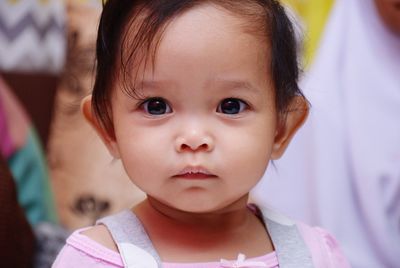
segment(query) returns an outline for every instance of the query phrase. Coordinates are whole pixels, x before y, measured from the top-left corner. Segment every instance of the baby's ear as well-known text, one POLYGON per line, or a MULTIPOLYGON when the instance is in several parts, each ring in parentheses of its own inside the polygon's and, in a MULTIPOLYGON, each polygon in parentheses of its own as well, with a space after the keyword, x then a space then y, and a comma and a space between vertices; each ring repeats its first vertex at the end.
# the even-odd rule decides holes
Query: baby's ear
POLYGON ((289 106, 287 114, 279 119, 278 126, 275 136, 273 148, 271 158, 275 160, 280 158, 286 149, 297 130, 302 126, 306 119, 308 115, 309 109, 308 103, 302 95, 294 97, 289 106))
POLYGON ((89 95, 82 100, 81 105, 81 109, 82 113, 87 121, 95 130, 102 140, 106 146, 111 155, 115 158, 120 158, 119 151, 117 144, 114 137, 110 136, 110 135, 107 130, 105 130, 103 126, 99 121, 95 115, 94 115, 92 107, 92 95, 89 95))

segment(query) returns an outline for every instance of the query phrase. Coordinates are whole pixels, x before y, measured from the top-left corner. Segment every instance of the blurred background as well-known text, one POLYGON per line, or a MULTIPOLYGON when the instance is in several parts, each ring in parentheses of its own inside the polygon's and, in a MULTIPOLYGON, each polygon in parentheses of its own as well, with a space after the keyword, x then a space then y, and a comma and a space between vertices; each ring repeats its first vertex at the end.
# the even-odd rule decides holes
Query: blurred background
MULTIPOLYGON (((265 176, 254 192, 254 200, 274 207, 309 224, 323 226, 337 237, 353 266, 357 268, 400 267, 400 130, 400 25, 400 0, 282 0, 295 23, 299 44, 300 62, 303 68, 301 85, 312 106, 310 118, 283 158, 265 176)), ((114 160, 80 113, 80 101, 92 91, 95 63, 95 41, 102 4, 100 0, 0 0, 0 156, 2 163, 0 177, 0 249, 9 248, 0 252, 5 267, 49 267, 70 232, 81 227, 91 225, 99 218, 131 206, 145 197, 129 180, 119 162, 114 160), (21 243, 25 245, 23 257, 15 249, 21 249, 21 243)))
MULTIPOLYGON (((6 161, 13 178, 17 201, 35 234, 35 253, 29 262, 18 263, 19 251, 5 253, 5 267, 23 267, 28 263, 37 267, 49 267, 56 254, 65 241, 65 237, 74 229, 94 224, 96 219, 131 206, 145 196, 130 182, 118 161, 114 161, 92 129, 86 123, 80 113, 80 100, 91 92, 95 62, 95 42, 98 20, 102 7, 101 1, 61 0, 0 0, 0 154, 6 161)), ((0 228, 0 243, 5 245, 10 243, 6 234, 14 228, 11 220, 8 227, 5 222, 0 228)), ((0 211, 1 219, 5 212, 0 211)), ((26 239, 24 236, 14 240, 26 239)))

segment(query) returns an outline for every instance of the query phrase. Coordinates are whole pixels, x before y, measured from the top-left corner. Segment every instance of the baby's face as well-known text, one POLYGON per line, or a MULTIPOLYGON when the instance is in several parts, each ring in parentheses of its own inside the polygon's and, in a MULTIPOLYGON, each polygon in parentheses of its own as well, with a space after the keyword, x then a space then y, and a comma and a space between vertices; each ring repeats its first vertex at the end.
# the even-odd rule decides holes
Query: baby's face
POLYGON ((188 11, 171 22, 164 34, 156 54, 154 73, 150 68, 137 76, 144 79, 135 84, 144 86, 137 91, 144 99, 138 100, 124 94, 117 86, 114 90, 112 101, 112 114, 116 138, 114 156, 121 158, 128 175, 134 183, 150 196, 176 209, 193 212, 209 212, 224 208, 238 200, 245 200, 249 191, 261 178, 274 150, 274 141, 277 125, 277 115, 274 104, 274 92, 270 76, 268 46, 261 38, 245 32, 242 26, 243 20, 233 16, 222 9, 209 5, 204 5, 188 11))

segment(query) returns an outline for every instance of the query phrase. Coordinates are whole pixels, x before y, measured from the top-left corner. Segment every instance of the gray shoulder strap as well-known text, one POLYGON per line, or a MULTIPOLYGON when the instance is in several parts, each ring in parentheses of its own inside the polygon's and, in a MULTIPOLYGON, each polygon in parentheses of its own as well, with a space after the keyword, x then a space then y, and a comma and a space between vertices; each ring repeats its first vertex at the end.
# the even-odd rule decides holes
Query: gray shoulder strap
POLYGON ((129 210, 125 210, 117 214, 98 220, 96 224, 104 224, 110 232, 113 238, 116 243, 124 263, 124 267, 133 268, 156 268, 161 267, 161 260, 141 222, 134 213, 129 210))
POLYGON ((303 239, 295 223, 291 221, 287 218, 266 208, 262 208, 261 211, 267 228, 273 242, 278 259, 279 265, 280 268, 314 268, 310 252, 303 239))

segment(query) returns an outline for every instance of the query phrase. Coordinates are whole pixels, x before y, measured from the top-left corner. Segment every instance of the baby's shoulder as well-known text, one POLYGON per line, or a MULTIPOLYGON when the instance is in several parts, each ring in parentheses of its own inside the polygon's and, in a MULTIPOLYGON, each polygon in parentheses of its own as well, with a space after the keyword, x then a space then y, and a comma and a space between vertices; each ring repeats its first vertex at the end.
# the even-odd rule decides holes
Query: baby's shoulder
MULTIPOLYGON (((310 226, 299 221, 294 220, 276 211, 264 206, 257 208, 260 210, 265 222, 269 228, 268 228, 273 240, 280 242, 285 241, 291 241, 297 237, 298 237, 303 241, 299 243, 306 247, 313 261, 314 267, 322 267, 326 268, 331 267, 338 267, 345 268, 350 267, 336 240, 329 232, 322 228, 310 226), (295 230, 299 230, 294 232, 287 231, 286 230, 295 230), (300 234, 300 236, 294 234, 296 233, 300 234), (270 222, 274 223, 269 225, 270 222)), ((286 246, 287 244, 281 242, 281 246, 286 246)))
POLYGON ((316 267, 341 267, 346 268, 350 266, 337 241, 328 231, 322 228, 318 227, 313 227, 305 224, 301 222, 295 222, 309 250, 312 257, 316 267))
POLYGON ((79 267, 88 267, 86 268, 95 267, 123 267, 123 263, 120 255, 111 235, 106 227, 102 225, 96 225, 96 226, 79 229, 75 231, 67 238, 66 243, 59 253, 52 267, 54 268, 79 267))
POLYGON ((103 246, 116 252, 118 252, 118 249, 112 236, 108 229, 105 225, 99 224, 84 230, 81 233, 81 235, 87 236, 87 237, 103 246))

